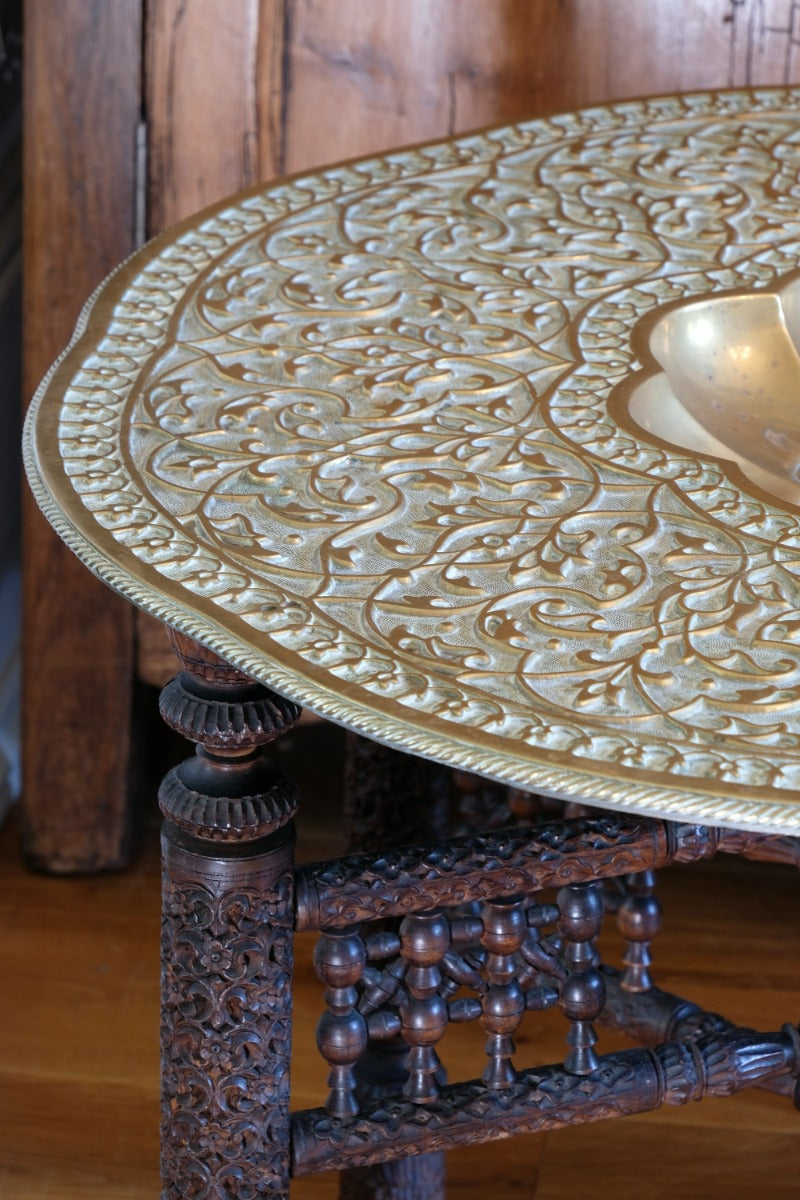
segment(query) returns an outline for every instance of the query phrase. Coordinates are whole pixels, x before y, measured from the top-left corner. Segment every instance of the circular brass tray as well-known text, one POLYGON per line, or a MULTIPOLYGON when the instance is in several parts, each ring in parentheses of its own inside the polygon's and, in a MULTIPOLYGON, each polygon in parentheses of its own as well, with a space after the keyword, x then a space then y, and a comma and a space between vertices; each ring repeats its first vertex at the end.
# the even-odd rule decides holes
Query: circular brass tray
POLYGON ((38 502, 63 539, 107 584, 293 699, 370 737, 526 788, 679 819, 800 833, 800 515, 791 486, 778 497, 721 450, 685 448, 630 415, 630 390, 659 372, 646 335, 662 313, 713 293, 781 290, 800 264, 800 93, 767 90, 668 97, 583 111, 345 164, 244 193, 155 239, 110 277, 85 309, 73 340, 38 392, 26 428, 26 466, 38 502))

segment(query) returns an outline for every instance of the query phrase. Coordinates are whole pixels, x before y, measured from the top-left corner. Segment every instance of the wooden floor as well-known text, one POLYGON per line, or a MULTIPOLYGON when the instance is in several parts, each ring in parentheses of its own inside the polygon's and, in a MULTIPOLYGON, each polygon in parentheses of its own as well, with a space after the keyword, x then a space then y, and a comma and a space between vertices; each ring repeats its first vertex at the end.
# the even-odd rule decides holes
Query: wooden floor
MULTIPOLYGON (((25 872, 18 859, 13 821, 0 833, 0 886, 3 919, 0 925, 0 1197, 4 1200, 151 1200, 157 1196, 158 869, 155 813, 150 813, 142 850, 132 870, 118 876, 73 880, 53 879, 25 872)), ((448 1161, 448 1197, 555 1200, 597 1200, 601 1197, 684 1200, 779 1200, 800 1197, 800 1116, 784 1098, 756 1091, 679 1109, 451 1152, 448 1161)), ((771 1030, 800 1017, 800 879, 789 869, 720 860, 714 863, 670 870, 661 877, 666 924, 656 954, 657 982, 739 1022, 771 1030)), ((298 950, 294 1088, 299 1107, 320 1103, 326 1074, 312 1045, 319 1000, 310 965, 310 938, 301 938, 298 950)), ((322 760, 306 743, 320 734, 312 729, 294 734, 295 765, 304 777, 306 799, 300 851, 306 858, 337 851, 336 789, 329 795, 308 769, 322 760)), ((520 1065, 559 1060, 563 1027, 556 1013, 534 1016, 519 1041, 520 1065)), ((461 1027, 442 1053, 452 1079, 470 1076, 481 1055, 481 1038, 461 1027)), ((336 1178, 325 1175, 293 1184, 295 1200, 334 1197, 336 1178)), ((610 960, 617 947, 612 931, 603 947, 610 960)), ((601 1048, 616 1044, 602 1033, 601 1048)))

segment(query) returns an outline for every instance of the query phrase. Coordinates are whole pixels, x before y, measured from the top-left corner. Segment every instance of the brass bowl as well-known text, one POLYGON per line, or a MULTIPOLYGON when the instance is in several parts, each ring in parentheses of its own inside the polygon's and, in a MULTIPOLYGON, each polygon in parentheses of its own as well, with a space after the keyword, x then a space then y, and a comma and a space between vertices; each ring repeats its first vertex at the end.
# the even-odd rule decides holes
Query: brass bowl
POLYGON ((783 501, 800 504, 800 277, 796 277, 775 291, 754 290, 717 295, 676 305, 647 320, 645 354, 657 364, 636 376, 626 398, 631 419, 651 437, 735 465, 751 483, 783 501))

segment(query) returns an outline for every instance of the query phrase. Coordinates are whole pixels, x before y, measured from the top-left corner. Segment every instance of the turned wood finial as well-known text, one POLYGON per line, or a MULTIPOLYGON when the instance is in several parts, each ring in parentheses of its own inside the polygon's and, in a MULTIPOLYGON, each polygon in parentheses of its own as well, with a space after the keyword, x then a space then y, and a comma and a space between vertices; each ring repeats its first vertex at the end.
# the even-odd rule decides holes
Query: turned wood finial
POLYGON ((267 758, 263 748, 287 730, 300 718, 299 706, 279 696, 220 659, 218 655, 172 629, 169 636, 184 669, 162 689, 159 708, 165 723, 197 746, 196 753, 166 775, 158 795, 163 815, 175 826, 196 837, 219 842, 252 841, 271 834, 292 819, 297 804, 295 788, 267 758))
POLYGON ((183 669, 189 674, 216 684, 253 684, 252 678, 228 663, 217 654, 194 639, 171 627, 167 627, 168 639, 183 669))
POLYGON ((654 985, 649 971, 651 960, 650 945, 659 930, 661 922, 661 905, 655 893, 655 878, 653 872, 648 870, 630 875, 626 878, 628 893, 617 914, 618 927, 627 943, 623 961, 626 967, 622 980, 622 987, 629 992, 646 992, 654 985))

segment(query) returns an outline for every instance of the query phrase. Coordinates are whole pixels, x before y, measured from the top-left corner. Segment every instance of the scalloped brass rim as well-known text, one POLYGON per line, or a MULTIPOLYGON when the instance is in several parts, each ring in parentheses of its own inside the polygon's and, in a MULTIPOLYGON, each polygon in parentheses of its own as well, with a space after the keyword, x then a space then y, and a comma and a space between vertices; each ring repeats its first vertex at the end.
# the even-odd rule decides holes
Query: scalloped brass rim
MULTIPOLYGON (((252 206, 262 189, 251 190, 184 223, 132 257, 99 289, 83 311, 71 343, 38 390, 26 423, 24 450, 26 468, 36 500, 61 537, 92 571, 133 603, 205 644, 236 666, 288 697, 335 721, 395 746, 520 786, 615 808, 684 820, 794 833, 800 831, 800 804, 789 787, 746 783, 701 773, 682 775, 623 765, 613 759, 593 760, 559 750, 550 751, 437 714, 419 714, 304 660, 300 649, 269 643, 235 614, 222 615, 212 602, 165 578, 99 525, 66 474, 56 437, 63 393, 68 393, 86 356, 96 350, 114 314, 148 268, 194 236, 209 237, 241 214, 257 228, 252 206)), ((698 95, 625 103, 401 152, 308 176, 319 193, 362 189, 371 178, 375 187, 417 174, 426 163, 479 161, 480 154, 524 143, 537 148, 579 143, 588 135, 673 123, 682 115, 687 120, 724 116, 798 113, 798 93, 781 89, 698 95)), ((768 501, 748 518, 755 533, 746 535, 768 546, 777 529, 788 546, 798 523, 768 501)), ((581 385, 580 372, 548 392, 548 418, 571 454, 582 442, 565 423, 570 390, 581 385)), ((588 437, 584 454, 610 486, 619 486, 627 471, 588 437)), ((265 194, 287 203, 304 187, 305 176, 271 186, 265 194)), ((589 305, 582 310, 582 330, 603 329, 605 299, 598 301, 596 320, 589 305)), ((620 364, 614 360, 601 373, 608 394, 618 380, 620 364)), ((648 299, 639 283, 616 289, 622 307, 626 296, 648 299)), ((667 456, 656 464, 668 483, 674 474, 674 459, 667 456)), ((698 504, 687 483, 687 512, 698 504)), ((622 347, 622 357, 634 362, 636 348, 622 347)), ((776 241, 778 261, 789 255, 776 241)), ((779 760, 769 748, 763 761, 779 760)), ((702 487, 711 488, 714 480, 705 475, 702 487)), ((724 750, 709 734, 708 746, 724 750)), ((168 329, 175 330, 170 308, 168 329)), ((280 214, 270 227, 280 228, 280 214)), ((790 757, 800 765, 800 751, 790 757)))

